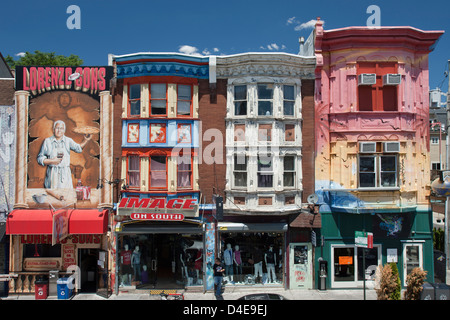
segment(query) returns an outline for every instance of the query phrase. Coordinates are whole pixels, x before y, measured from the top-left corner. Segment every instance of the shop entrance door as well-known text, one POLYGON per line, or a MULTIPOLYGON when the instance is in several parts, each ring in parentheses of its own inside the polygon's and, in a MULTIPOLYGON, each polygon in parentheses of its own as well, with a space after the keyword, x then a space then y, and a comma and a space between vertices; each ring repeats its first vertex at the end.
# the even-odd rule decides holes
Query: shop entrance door
POLYGON ((182 287, 176 282, 176 271, 175 258, 176 258, 174 242, 174 235, 168 234, 147 234, 147 251, 149 264, 147 268, 148 277, 148 281, 145 281, 142 277, 142 283, 138 288, 144 288, 148 287, 156 289, 166 289, 182 287))
POLYGON ((79 291, 83 293, 95 293, 96 291, 97 267, 98 254, 99 250, 97 249, 79 249, 78 252, 80 272, 80 286, 79 291))
POLYGON ((406 286, 406 277, 414 268, 418 267, 423 268, 423 258, 422 243, 404 243, 403 248, 403 278, 404 286, 406 286))
POLYGON ((109 285, 108 262, 108 251, 98 250, 97 271, 97 277, 96 279, 97 283, 96 290, 97 295, 107 298, 110 296, 111 292, 109 289, 109 285))
POLYGON ((313 257, 312 256, 312 247, 311 243, 290 243, 289 261, 290 269, 290 289, 312 289, 312 275, 313 271, 312 264, 313 257))

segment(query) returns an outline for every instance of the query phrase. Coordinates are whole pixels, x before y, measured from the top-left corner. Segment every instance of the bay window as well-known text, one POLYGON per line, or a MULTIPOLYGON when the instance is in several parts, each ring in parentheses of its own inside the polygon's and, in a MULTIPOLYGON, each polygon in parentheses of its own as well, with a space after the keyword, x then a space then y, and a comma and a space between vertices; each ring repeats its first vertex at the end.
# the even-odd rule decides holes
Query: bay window
POLYGON ((247 115, 247 86, 245 85, 234 86, 234 115, 237 116, 243 116, 247 115))
POLYGON ((258 116, 269 116, 273 115, 273 84, 258 84, 257 86, 258 102, 258 116))
POLYGON ((140 186, 139 182, 140 178, 140 159, 139 155, 129 155, 127 159, 127 185, 131 188, 139 188, 140 186))
POLYGON ((294 187, 295 185, 295 156, 285 156, 283 162, 284 166, 283 179, 283 185, 285 188, 288 187, 294 187))
POLYGON ((237 187, 247 187, 247 158, 245 155, 239 154, 241 155, 234 155, 234 168, 233 172, 234 178, 234 186, 237 187))
POLYGON ((284 116, 294 116, 294 109, 295 99, 294 90, 294 86, 290 85, 284 85, 283 88, 283 112, 284 116))
POLYGON ((191 189, 192 187, 192 159, 190 155, 186 155, 188 156, 179 156, 177 159, 177 187, 180 189, 191 189))
POLYGON ((178 85, 177 88, 177 114, 180 116, 187 116, 191 115, 191 111, 192 91, 192 86, 190 85, 178 85))
POLYGON ((151 84, 150 87, 150 105, 151 115, 166 115, 166 92, 167 94, 166 84, 151 84))
POLYGON ((150 189, 163 189, 167 187, 167 165, 166 167, 167 160, 166 156, 151 156, 150 159, 150 189))
POLYGON ((142 104, 140 103, 141 97, 141 85, 139 84, 131 84, 130 86, 129 84, 128 96, 129 116, 140 116, 141 110, 140 105, 142 104))
POLYGON ((266 156, 259 155, 258 157, 257 168, 257 173, 258 187, 265 188, 269 188, 273 187, 273 160, 271 155, 264 155, 266 156))

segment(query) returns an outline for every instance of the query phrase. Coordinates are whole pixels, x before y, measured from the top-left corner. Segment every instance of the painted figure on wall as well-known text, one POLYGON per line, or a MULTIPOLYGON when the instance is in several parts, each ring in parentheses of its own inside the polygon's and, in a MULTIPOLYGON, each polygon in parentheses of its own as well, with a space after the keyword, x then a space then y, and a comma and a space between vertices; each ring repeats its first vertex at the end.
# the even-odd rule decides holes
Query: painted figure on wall
POLYGON ((66 126, 64 122, 60 120, 56 120, 53 125, 53 136, 46 138, 43 143, 37 158, 37 162, 42 166, 47 166, 44 183, 44 187, 48 189, 73 189, 72 174, 70 167, 70 152, 73 151, 77 153, 81 153, 86 144, 90 141, 92 137, 90 134, 86 134, 83 141, 79 144, 69 137, 65 136, 66 126))

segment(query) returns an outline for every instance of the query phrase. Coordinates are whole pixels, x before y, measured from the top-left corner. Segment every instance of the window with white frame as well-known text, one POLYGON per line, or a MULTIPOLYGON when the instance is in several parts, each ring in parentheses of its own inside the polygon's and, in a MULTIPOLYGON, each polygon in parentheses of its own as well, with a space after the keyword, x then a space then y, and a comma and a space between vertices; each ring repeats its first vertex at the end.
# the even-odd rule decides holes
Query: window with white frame
POLYGON ((359 188, 381 187, 379 188, 388 187, 398 187, 398 162, 397 155, 379 154, 359 154, 359 188))
POLYGON ((127 185, 131 188, 139 188, 140 186, 139 179, 140 181, 140 159, 139 155, 128 155, 127 160, 127 185))
POLYGON ((129 116, 139 116, 141 112, 141 107, 140 109, 141 101, 141 85, 139 84, 132 84, 127 88, 129 89, 128 94, 128 96, 129 116))
POLYGON ((152 83, 150 87, 150 101, 151 115, 166 115, 166 107, 167 101, 166 97, 167 93, 166 85, 165 83, 159 84, 154 84, 152 83))
POLYGON ((247 185, 247 156, 246 156, 242 154, 238 154, 234 155, 234 166, 233 170, 234 180, 234 186, 237 187, 246 187, 247 185))
POLYGON ((283 162, 284 166, 283 179, 283 186, 286 188, 290 188, 295 186, 295 156, 291 155, 286 155, 284 158, 283 162))
POLYGON ((283 112, 284 116, 294 116, 294 112, 295 96, 294 91, 295 93, 294 86, 292 85, 283 85, 283 112))
POLYGON ((272 84, 259 84, 257 85, 258 107, 258 116, 272 116, 273 114, 273 89, 274 85, 272 84))
POLYGON ((247 86, 245 85, 239 85, 234 87, 234 115, 237 116, 246 116, 247 114, 247 86))
POLYGON ((272 156, 270 154, 266 155, 258 155, 257 164, 257 173, 258 187, 261 188, 272 188, 273 186, 273 160, 272 156))
POLYGON ((178 85, 177 88, 177 115, 182 116, 187 116, 191 115, 192 92, 192 86, 190 85, 178 85))

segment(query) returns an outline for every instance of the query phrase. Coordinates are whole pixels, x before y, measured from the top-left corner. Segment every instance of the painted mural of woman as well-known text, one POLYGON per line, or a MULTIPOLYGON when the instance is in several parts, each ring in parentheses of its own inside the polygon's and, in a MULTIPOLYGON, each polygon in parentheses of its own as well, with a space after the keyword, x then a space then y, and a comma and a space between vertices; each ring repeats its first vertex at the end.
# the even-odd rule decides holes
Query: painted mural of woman
POLYGON ((46 138, 43 143, 37 158, 38 165, 47 166, 46 174, 44 182, 44 187, 47 189, 73 189, 72 176, 70 168, 70 151, 81 153, 86 144, 92 138, 91 134, 84 134, 84 140, 79 144, 69 137, 65 136, 66 126, 62 120, 56 120, 53 125, 53 136, 46 138))

